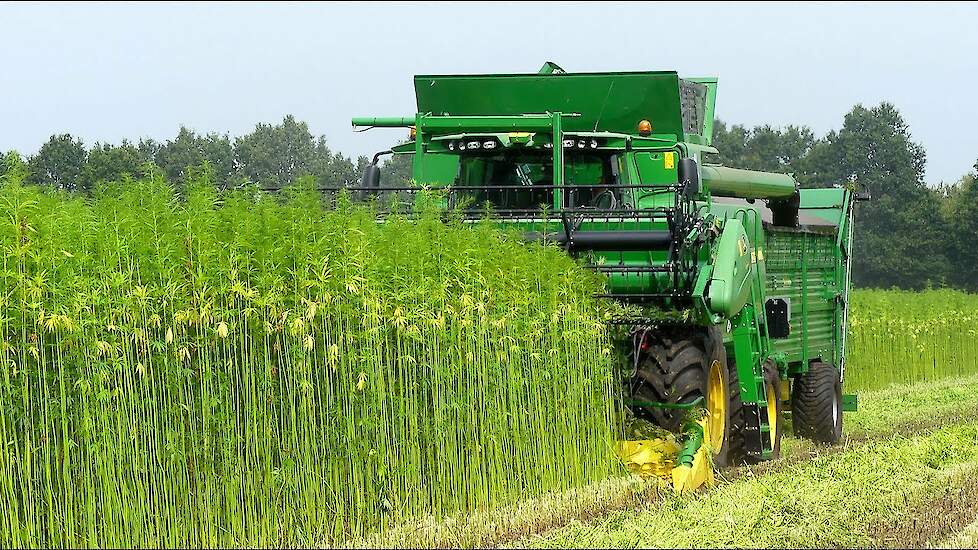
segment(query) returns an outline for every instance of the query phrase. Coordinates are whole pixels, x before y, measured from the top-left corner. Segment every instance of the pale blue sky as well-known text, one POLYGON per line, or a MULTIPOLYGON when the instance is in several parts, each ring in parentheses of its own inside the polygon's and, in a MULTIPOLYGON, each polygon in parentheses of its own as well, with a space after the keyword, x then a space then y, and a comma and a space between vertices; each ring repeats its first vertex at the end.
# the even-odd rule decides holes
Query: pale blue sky
POLYGON ((840 127, 844 114, 857 102, 872 106, 883 99, 895 103, 928 153, 928 181, 953 180, 969 170, 978 156, 978 41, 976 4, 817 4, 813 5, 676 3, 425 4, 0 4, 0 149, 33 153, 52 133, 71 132, 89 144, 144 137, 170 139, 182 124, 201 132, 246 133, 259 121, 278 122, 286 112, 308 122, 313 133, 326 135, 332 147, 351 155, 371 153, 403 137, 398 129, 353 134, 349 119, 357 115, 408 115, 414 110, 411 76, 416 73, 535 72, 544 60, 553 60, 569 71, 642 70, 674 69, 687 76, 719 75, 718 116, 731 123, 807 124, 818 133, 840 127))

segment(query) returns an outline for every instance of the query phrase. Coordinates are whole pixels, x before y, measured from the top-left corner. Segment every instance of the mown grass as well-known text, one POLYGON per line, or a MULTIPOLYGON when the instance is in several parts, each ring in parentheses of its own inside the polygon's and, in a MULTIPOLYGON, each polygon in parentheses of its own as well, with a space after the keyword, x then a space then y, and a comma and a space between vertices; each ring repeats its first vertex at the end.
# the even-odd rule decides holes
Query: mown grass
MULTIPOLYGON (((467 515, 444 519, 430 518, 405 524, 379 535, 347 543, 348 546, 396 547, 484 547, 516 542, 517 546, 530 544, 533 536, 553 530, 558 533, 562 527, 575 521, 602 523, 602 519, 619 510, 656 509, 672 490, 654 480, 647 482, 628 477, 616 477, 578 489, 533 498, 487 513, 467 515)), ((739 479, 753 477, 789 466, 793 467, 814 457, 863 445, 870 441, 886 440, 902 433, 928 433, 971 416, 978 407, 978 375, 959 380, 950 379, 870 391, 861 394, 860 411, 845 415, 847 438, 840 446, 828 448, 786 436, 783 447, 784 458, 779 461, 721 471, 721 483, 737 483, 739 479)))
POLYGON ((412 518, 474 512, 607 478, 619 468, 609 450, 616 411, 606 339, 592 296, 598 282, 559 251, 525 244, 482 225, 446 224, 421 201, 418 219, 394 216, 378 224, 370 210, 342 201, 333 209, 311 190, 296 189, 278 198, 247 191, 216 194, 203 175, 178 199, 160 177, 103 186, 91 199, 38 191, 11 178, 0 187, 0 306, 0 403, 0 547, 104 546, 302 546, 342 541, 412 518))
POLYGON ((963 425, 950 426, 928 434, 908 437, 899 436, 858 446, 845 452, 825 454, 809 461, 784 467, 758 477, 746 477, 696 496, 668 498, 654 509, 616 513, 597 521, 572 524, 527 542, 536 547, 651 547, 674 548, 704 547, 865 547, 876 542, 870 527, 889 518, 899 518, 906 509, 949 484, 955 484, 978 473, 978 425, 966 421, 963 425))
POLYGON ((970 419, 974 411, 978 411, 978 374, 960 378, 946 378, 931 382, 922 382, 863 392, 859 394, 859 411, 844 414, 844 432, 847 437, 864 438, 877 434, 886 434, 901 430, 906 426, 936 421, 952 422, 956 419, 970 419))
POLYGON ((933 547, 940 548, 978 548, 978 516, 974 521, 963 529, 958 533, 938 543, 933 547))
MULTIPOLYGON (((676 498, 663 491, 634 509, 598 514, 517 542, 516 546, 567 547, 706 547, 729 546, 764 547, 872 546, 878 543, 880 523, 911 521, 905 513, 941 494, 945 487, 960 484, 978 474, 978 455, 968 449, 978 435, 973 416, 978 407, 978 375, 869 390, 860 394, 860 411, 845 414, 846 438, 838 447, 822 447, 794 438, 785 438, 784 459, 754 467, 723 472, 719 489, 692 497, 676 498), (701 519, 707 526, 700 530, 689 517, 701 519), (718 524, 709 518, 714 514, 721 520, 718 524)), ((968 541, 973 528, 952 541, 968 541)))

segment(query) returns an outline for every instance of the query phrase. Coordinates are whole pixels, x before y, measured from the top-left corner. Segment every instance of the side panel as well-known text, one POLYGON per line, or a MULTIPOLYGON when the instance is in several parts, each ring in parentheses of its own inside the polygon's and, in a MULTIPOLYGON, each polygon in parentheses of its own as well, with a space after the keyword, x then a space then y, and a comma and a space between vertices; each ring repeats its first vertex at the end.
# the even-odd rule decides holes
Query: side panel
POLYGON ((416 184, 437 187, 452 185, 458 175, 459 169, 459 155, 429 153, 419 155, 415 154, 413 161, 413 178, 416 184))
POLYGON ((791 374, 805 372, 810 360, 820 358, 839 366, 837 354, 841 306, 839 280, 839 260, 837 237, 834 233, 818 233, 782 228, 768 227, 767 232, 766 265, 766 298, 783 298, 790 302, 790 333, 786 339, 771 339, 772 351, 785 354, 791 374))

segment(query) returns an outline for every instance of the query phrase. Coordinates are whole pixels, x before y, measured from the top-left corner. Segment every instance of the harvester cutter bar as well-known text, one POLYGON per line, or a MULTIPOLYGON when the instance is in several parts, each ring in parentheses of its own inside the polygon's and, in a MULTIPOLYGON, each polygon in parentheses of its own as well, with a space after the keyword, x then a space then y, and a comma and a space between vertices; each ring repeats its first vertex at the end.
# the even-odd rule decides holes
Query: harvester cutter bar
POLYGON ((670 273, 680 268, 672 263, 666 265, 631 266, 625 265, 589 265, 588 267, 594 270, 604 273, 642 274, 649 273, 661 273, 665 272, 670 273))
POLYGON ((668 403, 649 401, 633 398, 624 400, 624 404, 650 408, 674 409, 687 410, 692 409, 702 405, 705 399, 701 396, 688 403, 668 403))
POLYGON ((658 319, 653 319, 646 317, 614 317, 603 321, 609 325, 618 326, 649 327, 647 328, 669 325, 671 322, 658 319))
POLYGON ((624 301, 637 302, 650 302, 663 299, 691 299, 691 293, 673 292, 662 292, 660 293, 597 293, 592 296, 596 298, 611 298, 624 301))

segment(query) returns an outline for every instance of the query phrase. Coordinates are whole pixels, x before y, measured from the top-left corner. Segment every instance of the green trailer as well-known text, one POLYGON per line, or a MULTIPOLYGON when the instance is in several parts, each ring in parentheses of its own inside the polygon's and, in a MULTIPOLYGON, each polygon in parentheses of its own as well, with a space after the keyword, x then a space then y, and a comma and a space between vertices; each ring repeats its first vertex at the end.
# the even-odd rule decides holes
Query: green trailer
POLYGON ((710 163, 717 82, 716 78, 681 78, 674 72, 567 73, 550 62, 537 74, 415 76, 417 112, 414 116, 354 118, 354 127, 410 127, 410 140, 378 155, 364 173, 363 191, 379 192, 381 154, 412 155, 414 186, 443 190, 444 205, 475 219, 490 214, 497 223, 522 231, 526 238, 561 247, 607 277, 605 298, 618 300, 639 314, 630 318, 622 380, 625 402, 634 414, 667 429, 685 433, 680 465, 691 466, 693 447, 701 447, 720 465, 773 458, 779 454, 783 415, 790 410, 795 432, 821 442, 836 443, 842 434, 842 411, 855 408, 855 398, 842 396, 854 193, 846 185, 803 190, 790 175, 739 170, 710 163), (708 413, 699 424, 688 422, 690 409, 701 407, 708 413))

